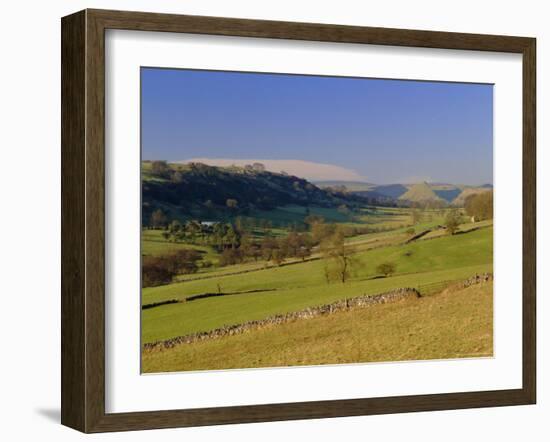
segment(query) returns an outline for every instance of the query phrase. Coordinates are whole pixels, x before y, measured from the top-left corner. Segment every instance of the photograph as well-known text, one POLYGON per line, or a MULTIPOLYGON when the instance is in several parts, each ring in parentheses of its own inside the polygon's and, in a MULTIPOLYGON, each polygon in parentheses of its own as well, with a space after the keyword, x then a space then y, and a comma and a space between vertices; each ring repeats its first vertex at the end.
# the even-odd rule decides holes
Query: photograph
POLYGON ((141 295, 141 349, 141 374, 156 373, 479 358, 493 358, 493 84, 257 72, 140 67, 141 194, 141 295))

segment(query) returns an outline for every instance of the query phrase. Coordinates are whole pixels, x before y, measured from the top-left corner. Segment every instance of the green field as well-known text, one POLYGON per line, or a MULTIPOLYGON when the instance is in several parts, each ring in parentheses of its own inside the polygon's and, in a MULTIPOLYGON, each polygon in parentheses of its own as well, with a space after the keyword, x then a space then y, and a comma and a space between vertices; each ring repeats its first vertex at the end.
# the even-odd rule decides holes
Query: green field
MULTIPOLYGON (((181 300, 188 296, 205 293, 215 293, 219 290, 232 295, 167 305, 145 310, 142 314, 142 342, 151 342, 255 319, 260 319, 274 314, 287 312, 363 294, 377 293, 400 287, 417 287, 438 282, 464 279, 477 273, 492 271, 492 228, 488 227, 458 235, 447 235, 427 240, 404 244, 385 246, 362 251, 360 246, 354 256, 355 262, 351 278, 344 284, 335 282, 327 284, 323 276, 323 260, 313 260, 295 264, 258 270, 242 274, 224 275, 227 269, 209 271, 205 279, 192 280, 156 287, 144 288, 142 292, 142 304, 148 304, 173 299, 181 300), (397 265, 395 275, 385 278, 377 278, 376 265, 389 260, 397 265), (255 293, 238 293, 256 289, 255 293)), ((231 267, 233 272, 239 272, 239 265, 231 267)))
POLYGON ((158 256, 171 253, 171 252, 182 249, 192 249, 197 250, 206 254, 205 259, 218 257, 217 256, 210 247, 190 244, 166 241, 162 236, 162 230, 143 230, 141 239, 142 249, 142 255, 147 255, 158 256))
POLYGON ((451 293, 448 289, 471 276, 493 271, 493 220, 471 223, 464 217, 453 236, 444 228, 450 209, 414 209, 406 207, 337 206, 331 207, 289 205, 267 210, 254 209, 243 216, 232 216, 228 213, 217 219, 219 223, 242 224, 243 233, 259 246, 269 240, 286 242, 292 234, 305 235, 313 239, 314 231, 307 223, 307 216, 320 217, 322 224, 341 228, 340 244, 346 251, 350 267, 344 283, 335 278, 327 279, 327 242, 316 241, 306 256, 288 255, 278 262, 261 253, 255 257, 249 255, 236 262, 223 262, 223 255, 227 250, 217 245, 213 230, 188 239, 168 236, 164 229, 143 229, 142 234, 142 259, 163 259, 180 251, 191 249, 199 252, 200 258, 194 271, 176 274, 170 282, 142 288, 142 343, 151 343, 287 313, 363 295, 373 295, 404 287, 414 287, 422 293, 422 298, 350 311, 253 330, 243 334, 187 344, 179 344, 170 349, 143 350, 143 371, 148 372, 342 363, 484 356, 492 355, 492 283, 451 293), (381 263, 393 263, 394 272, 383 276, 378 268, 381 263), (186 299, 198 295, 218 295, 192 300, 186 299))
POLYGON ((143 351, 142 372, 173 371, 309 365, 384 361, 393 361, 474 357, 487 357, 493 354, 492 284, 484 284, 457 291, 445 291, 433 296, 387 304, 305 320, 301 320, 220 339, 177 346, 171 349, 143 351))

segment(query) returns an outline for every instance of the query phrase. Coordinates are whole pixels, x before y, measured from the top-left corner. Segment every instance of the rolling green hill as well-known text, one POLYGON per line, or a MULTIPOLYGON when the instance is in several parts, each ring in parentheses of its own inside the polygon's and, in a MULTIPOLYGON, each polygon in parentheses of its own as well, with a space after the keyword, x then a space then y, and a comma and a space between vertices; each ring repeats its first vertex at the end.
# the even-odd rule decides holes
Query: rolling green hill
POLYGON ((143 311, 142 334, 143 342, 151 342, 200 331, 210 330, 228 324, 234 324, 309 307, 363 294, 374 294, 400 287, 412 287, 444 281, 464 279, 478 273, 492 271, 492 228, 486 228, 459 235, 448 236, 402 245, 394 245, 364 251, 356 254, 353 276, 346 284, 327 284, 323 273, 324 263, 319 260, 261 270, 246 275, 238 274, 229 275, 210 273, 207 279, 190 280, 157 287, 144 288, 142 292, 142 303, 149 304, 175 299, 181 300, 188 296, 206 293, 216 293, 218 289, 234 295, 217 298, 209 298, 195 302, 173 304, 143 311), (396 274, 388 278, 377 278, 376 266, 382 262, 394 262, 398 268, 396 274))
POLYGON ((362 198, 352 194, 331 192, 320 188, 304 179, 282 173, 276 173, 243 167, 216 167, 197 163, 183 164, 168 164, 161 162, 142 162, 142 203, 144 224, 147 224, 154 210, 161 209, 169 219, 178 219, 183 220, 195 217, 205 219, 224 219, 231 216, 245 215, 253 211, 270 211, 282 206, 296 205, 304 207, 312 206, 330 208, 336 208, 341 204, 353 205, 354 201, 358 201, 362 198))

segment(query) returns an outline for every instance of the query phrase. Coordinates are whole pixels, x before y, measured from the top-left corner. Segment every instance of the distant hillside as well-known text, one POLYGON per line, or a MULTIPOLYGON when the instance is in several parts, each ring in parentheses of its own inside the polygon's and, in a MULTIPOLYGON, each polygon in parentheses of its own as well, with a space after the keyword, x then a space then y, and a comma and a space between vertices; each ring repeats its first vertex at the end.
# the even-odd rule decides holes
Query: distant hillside
POLYGON ((152 162, 143 162, 142 173, 143 182, 142 187, 143 219, 148 220, 154 210, 160 208, 171 218, 180 218, 188 216, 195 216, 208 219, 238 214, 245 214, 252 209, 268 210, 291 204, 306 206, 335 207, 342 204, 352 204, 360 198, 351 194, 334 193, 321 189, 308 181, 294 176, 234 166, 230 167, 218 167, 195 163, 191 164, 165 164, 161 166, 157 162, 155 171, 152 162))
POLYGON ((381 204, 386 204, 391 202, 395 203, 396 200, 407 191, 407 187, 401 184, 388 184, 380 185, 357 181, 315 181, 316 185, 324 189, 337 189, 340 187, 345 187, 347 191, 373 202, 381 204))
POLYGON ((321 181, 362 181, 362 177, 355 171, 344 167, 331 164, 292 159, 281 159, 277 160, 269 159, 242 159, 220 158, 193 158, 178 162, 183 164, 198 163, 219 167, 232 167, 230 166, 245 167, 248 165, 257 165, 263 167, 264 170, 276 173, 283 173, 306 179, 312 182, 321 181))
POLYGON ((372 190, 380 194, 390 198, 397 199, 408 191, 408 189, 405 185, 399 184, 391 184, 389 185, 381 185, 375 186, 372 190))
POLYGON ((418 203, 432 201, 443 201, 426 182, 414 184, 403 194, 399 198, 399 200, 418 203))
POLYGON ((481 186, 483 187, 470 187, 466 188, 452 201, 452 205, 459 206, 463 206, 465 202, 466 198, 467 198, 472 195, 480 193, 492 191, 492 187, 493 186, 489 187, 481 186))
POLYGON ((449 203, 451 203, 463 190, 464 186, 459 186, 451 184, 437 183, 430 183, 429 185, 436 195, 443 199, 449 203))
POLYGON ((345 187, 347 191, 353 192, 357 192, 368 191, 377 186, 371 183, 364 182, 358 181, 341 181, 333 180, 331 181, 313 181, 314 184, 322 189, 329 188, 345 187))

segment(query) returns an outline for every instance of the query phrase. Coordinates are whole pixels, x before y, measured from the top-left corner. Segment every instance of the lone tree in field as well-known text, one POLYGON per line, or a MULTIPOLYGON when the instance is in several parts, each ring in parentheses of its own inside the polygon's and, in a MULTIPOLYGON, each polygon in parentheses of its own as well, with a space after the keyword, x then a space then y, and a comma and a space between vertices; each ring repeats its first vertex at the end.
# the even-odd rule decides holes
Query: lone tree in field
POLYGON ((341 229, 337 229, 335 233, 330 237, 324 240, 321 244, 321 252, 325 262, 324 273, 327 283, 334 279, 344 283, 350 278, 352 267, 354 266, 355 260, 353 256, 353 250, 345 244, 343 231, 341 229))
POLYGON ((458 211, 459 210, 452 210, 448 212, 448 213, 445 220, 445 225, 447 229, 448 232, 452 235, 453 235, 458 231, 461 219, 461 217, 458 211))
POLYGON ((384 263, 379 264, 376 268, 377 273, 382 274, 386 277, 390 276, 395 273, 396 269, 396 267, 395 263, 388 262, 384 262, 384 263))

